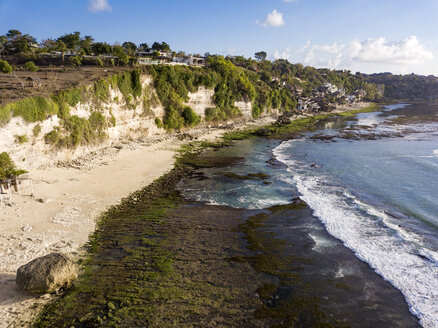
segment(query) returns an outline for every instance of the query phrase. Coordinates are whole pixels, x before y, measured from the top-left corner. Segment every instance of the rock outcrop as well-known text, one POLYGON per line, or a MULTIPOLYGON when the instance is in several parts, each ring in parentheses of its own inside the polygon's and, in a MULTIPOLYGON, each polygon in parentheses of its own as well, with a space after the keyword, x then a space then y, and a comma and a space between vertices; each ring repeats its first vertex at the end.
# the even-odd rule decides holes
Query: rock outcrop
POLYGON ((33 293, 51 293, 56 291, 63 287, 69 287, 77 277, 77 272, 74 264, 66 255, 59 253, 51 253, 51 254, 38 258, 20 267, 17 272, 16 281, 17 285, 23 290, 33 293))

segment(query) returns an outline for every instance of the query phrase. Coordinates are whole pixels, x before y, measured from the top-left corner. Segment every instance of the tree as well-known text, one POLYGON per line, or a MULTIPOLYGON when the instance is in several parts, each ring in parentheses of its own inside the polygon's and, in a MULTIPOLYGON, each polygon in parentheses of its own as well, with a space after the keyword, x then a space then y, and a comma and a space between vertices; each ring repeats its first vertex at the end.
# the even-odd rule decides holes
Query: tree
POLYGON ((161 50, 161 44, 157 42, 154 42, 152 46, 152 49, 157 51, 161 50))
POLYGON ((68 49, 77 50, 75 49, 79 46, 80 38, 80 32, 72 32, 74 33, 66 34, 58 38, 58 41, 63 41, 68 49))
POLYGON ((47 39, 42 42, 42 46, 44 47, 44 50, 48 52, 57 50, 58 46, 58 42, 52 39, 47 39))
POLYGON ((149 47, 147 43, 142 43, 138 46, 138 50, 140 51, 144 51, 148 49, 149 49, 149 47))
POLYGON ((152 46, 152 49, 157 51, 161 51, 170 52, 171 50, 170 46, 165 42, 162 42, 161 44, 157 42, 154 42, 152 46))
POLYGON ((5 36, 0 36, 0 59, 2 54, 5 49, 7 41, 7 37, 5 36))
POLYGON ((109 44, 101 42, 99 42, 91 44, 90 48, 93 54, 94 53, 96 55, 100 55, 109 54, 111 51, 111 47, 109 44))
POLYGON ((22 36, 22 33, 18 30, 11 29, 13 30, 9 30, 6 35, 9 40, 13 40, 17 39, 17 38, 22 36))
POLYGON ((123 49, 130 55, 133 56, 135 53, 137 49, 137 47, 135 43, 131 42, 127 41, 129 42, 124 42, 122 45, 123 49))
POLYGON ((67 50, 66 44, 63 41, 59 40, 58 39, 57 44, 56 50, 61 52, 62 57, 62 61, 64 64, 65 58, 65 53, 67 50))
POLYGON ((129 57, 123 47, 119 45, 115 45, 114 47, 113 45, 113 52, 112 50, 113 55, 117 56, 120 62, 121 62, 124 64, 128 64, 129 62, 129 57))
POLYGON ((1 153, 0 154, 0 179, 5 179, 14 177, 23 174, 28 172, 26 171, 17 169, 16 165, 10 157, 8 153, 4 152, 3 152, 1 153))
POLYGON ((259 51, 261 52, 256 52, 255 54, 255 58, 260 61, 262 61, 266 60, 267 54, 265 51, 259 51))
POLYGON ((24 53, 28 52, 29 48, 29 44, 30 40, 29 41, 25 35, 14 40, 13 43, 14 52, 17 53, 24 53))
POLYGON ((91 36, 88 35, 79 41, 79 46, 85 53, 86 54, 90 54, 91 52, 91 44, 92 44, 94 40, 91 36))
POLYGON ((161 50, 166 52, 170 52, 171 50, 170 46, 166 42, 162 42, 161 45, 162 49, 161 50))

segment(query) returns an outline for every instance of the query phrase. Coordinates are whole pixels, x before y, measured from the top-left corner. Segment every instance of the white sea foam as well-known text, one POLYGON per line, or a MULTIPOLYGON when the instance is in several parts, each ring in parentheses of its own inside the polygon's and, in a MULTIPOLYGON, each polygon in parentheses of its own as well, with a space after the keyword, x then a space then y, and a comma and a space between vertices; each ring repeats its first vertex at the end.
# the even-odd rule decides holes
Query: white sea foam
POLYGON ((314 247, 312 249, 317 252, 322 253, 324 252, 324 249, 332 247, 336 244, 332 242, 332 241, 319 235, 313 234, 308 234, 315 243, 314 247))
POLYGON ((338 271, 336 273, 335 271, 334 277, 337 278, 342 278, 349 275, 353 275, 354 274, 354 270, 350 268, 343 267, 339 267, 338 271))
POLYGON ((277 147, 274 152, 278 160, 286 164, 293 175, 302 199, 311 207, 314 213, 323 223, 329 233, 343 242, 345 246, 353 250, 357 257, 368 263, 377 273, 390 282, 403 293, 412 313, 417 316, 424 327, 438 327, 438 267, 438 253, 423 248, 418 251, 418 244, 422 241, 395 225, 392 224, 390 218, 383 212, 357 200, 342 188, 326 184, 328 178, 321 175, 316 177, 315 170, 306 170, 304 166, 290 159, 287 151, 293 141, 288 141, 277 147))

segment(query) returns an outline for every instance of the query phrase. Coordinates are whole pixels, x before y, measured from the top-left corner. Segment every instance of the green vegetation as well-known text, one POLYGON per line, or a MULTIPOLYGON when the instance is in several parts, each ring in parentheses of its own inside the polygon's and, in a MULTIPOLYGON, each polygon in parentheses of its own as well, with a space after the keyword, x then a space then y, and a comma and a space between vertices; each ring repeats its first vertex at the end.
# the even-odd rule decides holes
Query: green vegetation
POLYGON ((101 58, 97 58, 96 61, 96 65, 100 67, 103 67, 104 65, 104 64, 101 58))
POLYGON ((15 135, 14 137, 17 143, 21 144, 25 143, 29 141, 27 136, 25 135, 15 135))
POLYGON ((52 98, 36 97, 29 97, 16 102, 8 104, 0 108, 0 124, 4 124, 8 122, 11 116, 18 117, 22 117, 25 121, 29 122, 33 122, 40 121, 47 119, 51 115, 58 114, 59 110, 59 104, 55 102, 52 98))
POLYGON ((35 72, 39 71, 39 67, 32 61, 29 61, 25 63, 25 66, 26 70, 30 71, 31 72, 35 72))
POLYGON ((435 75, 424 76, 415 74, 403 75, 397 75, 390 73, 380 73, 378 74, 374 74, 368 75, 362 74, 365 80, 370 83, 376 84, 384 88, 384 96, 386 101, 397 100, 418 100, 420 99, 429 101, 438 99, 438 81, 435 75))
POLYGON ((86 92, 85 88, 72 88, 74 89, 70 89, 63 91, 59 92, 55 97, 58 103, 66 102, 69 106, 73 107, 77 105, 79 103, 85 100, 85 92, 86 92))
POLYGON ((186 122, 190 124, 192 123, 196 124, 196 119, 189 110, 186 110, 186 119, 182 116, 185 109, 183 103, 188 101, 188 93, 197 91, 197 86, 195 83, 196 73, 190 69, 185 67, 161 66, 150 66, 147 69, 154 79, 154 85, 159 99, 167 111, 163 122, 165 129, 182 129, 186 124, 186 122))
POLYGON ((79 56, 74 56, 70 58, 69 59, 70 63, 73 67, 77 67, 82 65, 82 58, 79 56))
POLYGON ((155 123, 158 128, 162 128, 164 127, 162 122, 159 118, 155 118, 155 123))
POLYGON ((36 124, 38 125, 35 125, 32 131, 34 136, 34 137, 38 137, 41 132, 42 128, 40 124, 36 124))
POLYGON ((269 176, 263 173, 255 173, 244 175, 240 175, 233 172, 223 172, 222 175, 227 177, 231 179, 240 180, 257 180, 255 181, 265 180, 269 178, 269 176))
MULTIPOLYGON (((174 189, 182 170, 174 170, 146 188, 135 193, 123 200, 121 204, 113 207, 103 214, 98 223, 95 233, 90 237, 88 257, 81 264, 82 274, 73 287, 65 296, 46 306, 33 327, 69 327, 74 326, 99 327, 135 327, 139 326, 160 327, 160 322, 157 317, 161 316, 159 309, 155 304, 170 302, 183 302, 187 297, 187 292, 181 288, 180 277, 173 267, 172 253, 169 249, 168 233, 163 230, 163 225, 169 211, 180 203, 180 196, 174 189)), ((196 287, 191 284, 188 289, 196 287)))
POLYGON ((116 85, 122 94, 125 100, 126 101, 131 95, 136 99, 140 97, 142 92, 142 86, 140 80, 140 70, 137 69, 132 71, 127 71, 113 76, 111 80, 111 86, 115 89, 116 85))
POLYGON ((60 148, 65 147, 73 148, 82 145, 93 143, 100 141, 106 137, 104 130, 107 126, 105 117, 99 112, 93 112, 89 119, 81 118, 77 116, 73 116, 66 118, 61 121, 61 126, 56 128, 44 136, 44 139, 46 143, 60 148))
POLYGON ((373 101, 378 99, 381 95, 380 86, 370 83, 362 74, 351 74, 351 71, 343 70, 318 69, 300 64, 293 64, 283 59, 272 61, 247 59, 241 56, 236 56, 230 58, 234 65, 244 68, 255 73, 261 81, 272 87, 281 84, 287 85, 289 89, 302 89, 302 96, 309 96, 313 90, 318 88, 326 82, 328 82, 340 87, 344 88, 347 94, 359 89, 363 89, 368 92, 367 99, 373 101))
MULTIPOLYGON (((110 88, 118 89, 122 94, 126 103, 129 104, 131 100, 140 98, 142 94, 142 87, 140 81, 140 70, 133 70, 114 75, 107 79, 102 79, 95 82, 91 88, 81 87, 61 91, 50 97, 31 97, 23 99, 14 103, 10 103, 0 108, 0 126, 7 124, 12 117, 21 117, 28 122, 37 122, 42 121, 53 115, 57 115, 61 120, 61 125, 44 136, 46 143, 59 147, 74 147, 100 141, 106 137, 105 130, 110 126, 115 126, 116 122, 115 118, 110 111, 110 117, 106 118, 101 112, 102 107, 100 103, 109 101, 110 95, 110 88), (89 119, 85 119, 70 115, 70 108, 75 107, 78 103, 93 100, 93 108, 98 109, 91 113, 89 119)), ((186 110, 185 119, 183 119, 183 125, 188 125, 193 126, 199 123, 199 118, 192 112, 186 110)), ((34 127, 34 136, 38 136, 41 131, 40 125, 34 127)))
MULTIPOLYGON (((196 125, 198 121, 191 111, 184 106, 184 102, 188 101, 188 92, 196 92, 199 86, 203 86, 215 90, 213 101, 217 107, 206 109, 206 120, 210 121, 223 120, 240 116, 241 114, 239 110, 235 105, 235 101, 255 101, 257 94, 258 86, 253 84, 247 75, 245 70, 234 65, 231 61, 220 56, 210 56, 208 68, 201 69, 184 67, 164 66, 151 66, 147 67, 148 72, 153 76, 155 89, 161 102, 166 109, 166 116, 163 123, 166 129, 180 129, 185 126, 191 126, 196 125)), ((266 105, 261 95, 256 105, 262 108, 266 105)))
POLYGON ((184 120, 184 125, 186 126, 193 127, 198 124, 200 123, 201 119, 193 110, 193 109, 187 106, 183 108, 182 116, 184 120))
POLYGON ((8 153, 4 152, 3 152, 1 153, 0 154, 0 179, 7 179, 15 177, 13 176, 18 176, 27 172, 28 171, 17 169, 17 168, 15 164, 10 157, 8 153))
POLYGON ((110 83, 107 80, 103 79, 94 83, 93 88, 93 94, 96 100, 103 102, 105 102, 109 100, 110 83))
POLYGON ((11 65, 6 61, 4 60, 0 60, 0 70, 2 73, 6 73, 7 74, 12 73, 13 70, 11 65))

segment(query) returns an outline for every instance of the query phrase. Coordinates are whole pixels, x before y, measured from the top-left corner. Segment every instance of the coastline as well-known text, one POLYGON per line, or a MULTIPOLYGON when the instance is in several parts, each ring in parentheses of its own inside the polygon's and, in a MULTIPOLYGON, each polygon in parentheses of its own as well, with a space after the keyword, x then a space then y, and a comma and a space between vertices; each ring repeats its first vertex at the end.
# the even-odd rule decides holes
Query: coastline
MULTIPOLYGON (((18 267, 36 258, 55 251, 67 253, 77 258, 84 254, 84 245, 88 242, 90 234, 95 230, 96 222, 100 215, 110 207, 119 203, 121 199, 146 186, 172 169, 179 149, 186 141, 178 139, 177 134, 150 145, 133 141, 122 144, 123 148, 96 155, 93 160, 76 166, 56 167, 34 171, 27 175, 33 179, 34 187, 34 198, 30 197, 28 190, 23 189, 21 195, 13 194, 11 206, 0 204, 1 222, 3 227, 0 237, 0 248, 2 252, 0 260, 0 328, 22 326, 23 322, 29 322, 38 312, 40 307, 50 299, 50 295, 34 296, 22 291, 15 285, 15 275, 18 267)), ((218 128, 213 129, 201 128, 186 132, 198 140, 212 142, 217 140, 230 129, 218 128)), ((265 118, 257 121, 237 125, 238 128, 261 126, 272 123, 275 119, 265 118)))
MULTIPOLYGON (((15 285, 15 271, 21 265, 37 257, 55 251, 65 252, 78 257, 83 254, 83 246, 88 240, 89 235, 94 231, 96 218, 110 206, 117 204, 123 198, 149 184, 174 167, 176 153, 184 142, 178 139, 176 135, 165 140, 149 145, 131 142, 125 145, 114 157, 114 153, 99 156, 84 168, 60 167, 33 172, 29 175, 34 179, 35 199, 26 196, 14 195, 13 206, 4 206, 0 208, 5 218, 3 222, 6 228, 0 237, 0 246, 6 250, 0 264, 0 286, 2 291, 0 301, 0 317, 5 318, 0 327, 22 326, 33 319, 43 304, 49 300, 51 296, 34 297, 19 290, 15 285)), ((201 128, 189 132, 198 141, 214 141, 220 139, 222 135, 231 130, 201 128)), ((235 130, 265 126, 276 121, 272 118, 266 118, 247 124, 239 124, 235 130)), ((351 110, 359 110, 366 105, 362 104, 358 107, 348 107, 328 114, 332 115, 351 110)))

